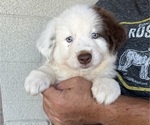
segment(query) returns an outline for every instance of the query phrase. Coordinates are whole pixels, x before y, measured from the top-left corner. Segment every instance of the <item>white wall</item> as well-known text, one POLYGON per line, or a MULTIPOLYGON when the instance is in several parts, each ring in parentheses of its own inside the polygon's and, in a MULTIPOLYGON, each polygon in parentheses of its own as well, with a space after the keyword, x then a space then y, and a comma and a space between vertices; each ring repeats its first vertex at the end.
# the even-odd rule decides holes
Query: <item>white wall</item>
POLYGON ((4 121, 5 125, 48 125, 47 119, 43 111, 41 98, 40 96, 32 97, 26 93, 23 86, 25 78, 32 69, 35 69, 41 65, 42 59, 41 55, 37 51, 35 47, 36 43, 36 40, 49 19, 57 15, 69 6, 81 3, 94 4, 98 0, 39 0, 0 0, 0 82, 2 94, 2 100, 4 121))

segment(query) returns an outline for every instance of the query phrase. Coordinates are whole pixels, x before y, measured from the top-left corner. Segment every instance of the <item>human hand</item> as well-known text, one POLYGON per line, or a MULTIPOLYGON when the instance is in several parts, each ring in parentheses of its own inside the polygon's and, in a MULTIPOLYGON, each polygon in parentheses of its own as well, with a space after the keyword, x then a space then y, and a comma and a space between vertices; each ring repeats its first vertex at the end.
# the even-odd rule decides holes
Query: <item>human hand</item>
POLYGON ((91 90, 92 83, 80 77, 75 77, 64 81, 59 84, 55 87, 52 86, 43 92, 43 103, 44 109, 46 113, 49 118, 54 124, 55 125, 85 125, 99 123, 110 125, 118 125, 123 123, 125 124, 129 124, 133 123, 137 125, 142 125, 140 124, 148 125, 149 123, 149 115, 147 115, 149 112, 149 101, 144 99, 129 97, 124 96, 120 96, 115 102, 110 105, 101 105, 97 103, 96 102, 94 98, 92 97, 91 90))
POLYGON ((97 105, 97 104, 93 97, 92 98, 91 89, 92 84, 91 82, 84 79, 85 78, 77 77, 73 77, 75 78, 71 78, 62 82, 55 87, 52 86, 43 92, 43 105, 45 112, 51 121, 56 125, 79 125, 94 123, 94 119, 93 115, 94 117, 97 111, 98 112, 95 105, 97 105))

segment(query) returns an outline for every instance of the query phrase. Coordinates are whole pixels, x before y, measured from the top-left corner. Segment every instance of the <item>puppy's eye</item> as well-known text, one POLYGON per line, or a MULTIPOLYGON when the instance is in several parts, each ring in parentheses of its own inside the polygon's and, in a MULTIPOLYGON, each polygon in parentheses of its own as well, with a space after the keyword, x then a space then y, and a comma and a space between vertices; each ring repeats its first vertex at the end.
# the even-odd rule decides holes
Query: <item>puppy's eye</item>
POLYGON ((73 40, 72 36, 70 36, 66 38, 66 41, 69 43, 73 41, 73 40))
POLYGON ((98 33, 92 33, 92 36, 91 34, 92 39, 96 39, 100 37, 101 35, 98 33))

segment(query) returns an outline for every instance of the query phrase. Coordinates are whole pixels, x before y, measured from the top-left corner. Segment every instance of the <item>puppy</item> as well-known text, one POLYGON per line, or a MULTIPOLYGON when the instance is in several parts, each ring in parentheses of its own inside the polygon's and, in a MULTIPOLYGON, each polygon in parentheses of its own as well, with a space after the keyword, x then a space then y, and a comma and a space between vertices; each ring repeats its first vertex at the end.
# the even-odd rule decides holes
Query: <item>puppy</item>
POLYGON ((66 10, 59 16, 51 20, 48 24, 45 30, 41 35, 37 43, 37 48, 46 59, 46 63, 37 70, 33 70, 25 80, 25 87, 26 91, 34 95, 39 93, 45 90, 51 85, 75 76, 80 76, 88 80, 92 81, 93 84, 91 89, 93 96, 97 101, 99 103, 109 104, 116 100, 120 94, 120 88, 117 82, 113 79, 116 75, 115 66, 114 64, 116 60, 116 52, 120 46, 124 43, 125 39, 125 31, 123 27, 118 23, 110 13, 103 9, 96 6, 84 5, 77 5, 66 10))

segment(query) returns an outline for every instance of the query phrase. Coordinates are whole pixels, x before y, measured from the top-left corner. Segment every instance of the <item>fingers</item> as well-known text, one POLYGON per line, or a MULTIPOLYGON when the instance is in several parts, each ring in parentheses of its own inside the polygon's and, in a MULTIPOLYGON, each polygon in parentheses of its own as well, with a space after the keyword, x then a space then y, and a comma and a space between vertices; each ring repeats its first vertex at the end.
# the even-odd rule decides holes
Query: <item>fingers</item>
POLYGON ((43 97, 43 105, 49 108, 52 108, 53 105, 51 103, 47 98, 43 97))
POLYGON ((62 125, 60 120, 54 116, 53 112, 50 110, 48 106, 44 103, 43 106, 43 108, 45 112, 50 120, 54 125, 62 125))

